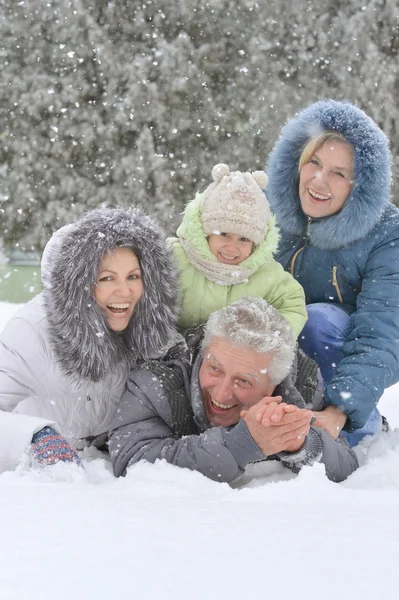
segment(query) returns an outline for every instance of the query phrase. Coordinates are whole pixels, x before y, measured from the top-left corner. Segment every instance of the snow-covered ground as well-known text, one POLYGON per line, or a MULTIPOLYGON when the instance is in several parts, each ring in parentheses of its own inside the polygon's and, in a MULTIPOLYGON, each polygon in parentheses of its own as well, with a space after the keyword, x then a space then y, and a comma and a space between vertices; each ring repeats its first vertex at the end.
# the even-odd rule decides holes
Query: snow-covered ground
MULTIPOLYGON (((85 474, 71 466, 59 465, 46 474, 21 470, 0 475, 0 600, 75 600, 83 598, 109 599, 252 599, 300 600, 310 598, 364 600, 368 599, 397 600, 399 594, 399 429, 385 436, 365 465, 341 485, 328 482, 320 465, 305 469, 295 478, 277 465, 267 465, 268 472, 254 470, 253 478, 237 489, 210 481, 199 474, 163 464, 139 465, 124 479, 114 479, 103 455, 89 450, 84 456, 85 474)), ((399 427, 399 386, 388 389, 379 405, 393 427, 399 427)), ((0 303, 0 330, 17 306, 0 303)))

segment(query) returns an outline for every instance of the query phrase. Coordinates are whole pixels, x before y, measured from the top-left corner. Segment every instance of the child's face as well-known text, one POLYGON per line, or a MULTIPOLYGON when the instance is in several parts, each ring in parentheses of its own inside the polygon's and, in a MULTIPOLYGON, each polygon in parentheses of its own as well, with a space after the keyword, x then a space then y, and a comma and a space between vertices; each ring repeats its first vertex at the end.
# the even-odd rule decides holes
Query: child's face
POLYGON ((208 240, 210 249, 219 262, 226 264, 235 265, 239 264, 251 255, 254 244, 249 239, 237 234, 221 232, 223 233, 209 235, 208 240))

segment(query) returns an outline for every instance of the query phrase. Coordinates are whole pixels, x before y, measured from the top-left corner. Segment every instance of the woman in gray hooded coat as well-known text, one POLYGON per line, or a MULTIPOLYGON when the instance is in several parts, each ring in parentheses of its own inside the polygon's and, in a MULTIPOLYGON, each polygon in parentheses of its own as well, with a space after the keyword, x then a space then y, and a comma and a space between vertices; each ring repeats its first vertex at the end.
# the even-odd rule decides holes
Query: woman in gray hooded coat
POLYGON ((131 367, 142 360, 164 356, 177 340, 175 331, 177 286, 175 272, 161 231, 150 218, 133 209, 95 209, 74 224, 66 226, 54 235, 44 252, 42 266, 43 292, 22 308, 11 318, 0 336, 0 472, 15 468, 30 446, 33 436, 50 427, 72 441, 90 440, 107 432, 131 367))

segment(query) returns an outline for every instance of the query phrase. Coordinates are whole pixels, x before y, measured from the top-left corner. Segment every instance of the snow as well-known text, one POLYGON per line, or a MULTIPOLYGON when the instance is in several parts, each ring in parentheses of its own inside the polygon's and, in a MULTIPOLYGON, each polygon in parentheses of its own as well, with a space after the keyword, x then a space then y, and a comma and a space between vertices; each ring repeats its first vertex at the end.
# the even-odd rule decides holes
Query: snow
MULTIPOLYGON (((85 471, 69 465, 59 465, 43 473, 30 471, 24 466, 0 476, 0 596, 2 600, 69 599, 87 598, 106 599, 217 599, 266 598, 291 599, 397 599, 399 592, 397 558, 399 554, 399 429, 388 434, 371 449, 365 465, 340 485, 327 481, 321 465, 303 469, 297 478, 278 465, 257 465, 237 490, 208 480, 202 475, 159 462, 154 465, 139 464, 123 479, 114 479, 105 456, 88 448, 82 455, 85 471)), ((388 389, 380 403, 381 409, 393 427, 399 425, 398 386, 388 389)), ((0 330, 16 309, 15 305, 0 303, 0 330)))

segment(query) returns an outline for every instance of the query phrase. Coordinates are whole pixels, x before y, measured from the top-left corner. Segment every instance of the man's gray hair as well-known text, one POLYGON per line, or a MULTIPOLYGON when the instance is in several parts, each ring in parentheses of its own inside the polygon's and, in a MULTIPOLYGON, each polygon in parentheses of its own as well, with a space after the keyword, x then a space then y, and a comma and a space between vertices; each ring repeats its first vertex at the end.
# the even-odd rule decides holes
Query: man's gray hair
POLYGON ((276 309, 261 298, 244 297, 229 305, 212 313, 206 324, 202 346, 203 352, 208 348, 213 338, 223 338, 234 346, 251 349, 258 353, 268 353, 271 357, 268 372, 271 382, 275 385, 279 384, 288 374, 293 362, 296 348, 296 342, 292 331, 287 321, 276 309))

